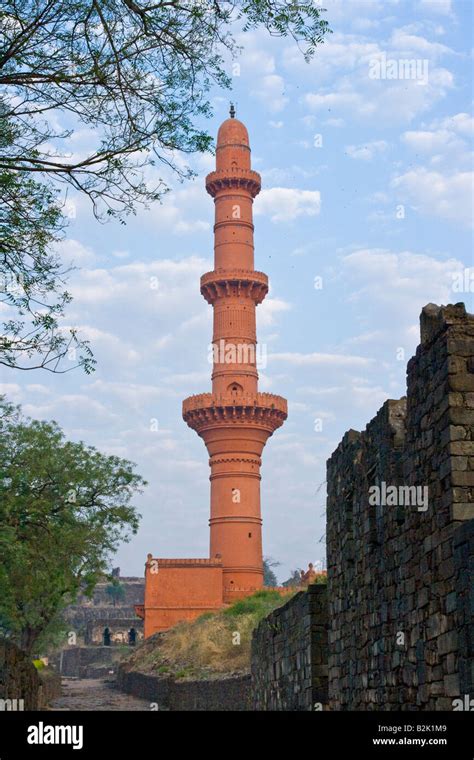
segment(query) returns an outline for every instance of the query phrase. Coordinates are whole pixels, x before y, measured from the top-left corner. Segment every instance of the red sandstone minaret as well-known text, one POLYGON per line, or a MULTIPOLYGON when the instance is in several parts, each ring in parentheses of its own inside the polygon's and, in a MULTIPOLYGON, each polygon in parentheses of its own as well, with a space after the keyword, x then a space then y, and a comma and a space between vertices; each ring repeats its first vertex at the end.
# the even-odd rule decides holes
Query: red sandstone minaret
POLYGON ((214 198, 215 208, 214 270, 201 276, 201 293, 214 310, 212 392, 189 397, 183 403, 183 419, 204 439, 210 458, 211 475, 210 558, 221 558, 223 571, 223 601, 227 602, 250 593, 263 585, 260 494, 260 471, 262 450, 269 436, 282 425, 287 416, 287 401, 282 397, 258 391, 256 324, 256 306, 262 302, 268 291, 268 277, 254 268, 252 204, 261 187, 260 175, 251 169, 249 138, 245 125, 237 120, 232 105, 229 118, 220 127, 217 140, 216 167, 206 178, 206 190, 214 198))

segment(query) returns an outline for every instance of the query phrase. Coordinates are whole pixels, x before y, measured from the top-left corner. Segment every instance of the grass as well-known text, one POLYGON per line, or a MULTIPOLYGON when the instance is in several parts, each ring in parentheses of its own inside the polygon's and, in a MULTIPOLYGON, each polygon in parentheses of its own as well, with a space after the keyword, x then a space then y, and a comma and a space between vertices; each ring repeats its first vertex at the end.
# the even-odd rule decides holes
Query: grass
POLYGON ((170 675, 177 679, 200 679, 218 677, 223 675, 249 672, 250 665, 250 653, 252 632, 263 618, 276 608, 286 603, 295 594, 295 589, 290 589, 287 594, 282 595, 276 591, 263 589, 248 597, 239 601, 217 613, 205 613, 192 623, 181 623, 164 633, 154 635, 138 646, 134 653, 125 661, 127 669, 153 674, 170 675))
POLYGON ((231 618, 246 615, 250 615, 254 617, 257 623, 270 612, 277 607, 285 603, 295 592, 292 589, 284 598, 278 591, 262 589, 251 596, 239 600, 229 607, 223 610, 222 614, 227 617, 231 618))

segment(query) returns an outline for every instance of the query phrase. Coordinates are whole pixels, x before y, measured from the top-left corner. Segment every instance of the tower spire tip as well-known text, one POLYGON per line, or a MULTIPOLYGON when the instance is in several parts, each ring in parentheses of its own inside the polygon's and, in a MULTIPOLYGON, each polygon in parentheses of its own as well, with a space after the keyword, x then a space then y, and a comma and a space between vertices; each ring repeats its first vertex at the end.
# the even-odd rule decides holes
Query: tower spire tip
POLYGON ((230 118, 235 118, 236 111, 235 110, 234 104, 231 101, 230 105, 230 109, 229 114, 230 114, 230 118))

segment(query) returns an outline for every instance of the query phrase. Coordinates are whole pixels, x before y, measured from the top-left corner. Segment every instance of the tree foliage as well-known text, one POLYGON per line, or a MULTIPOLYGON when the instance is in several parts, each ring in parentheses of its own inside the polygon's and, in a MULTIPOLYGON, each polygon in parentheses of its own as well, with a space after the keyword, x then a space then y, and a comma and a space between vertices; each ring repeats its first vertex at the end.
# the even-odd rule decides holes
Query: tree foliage
POLYGON ((301 585, 301 577, 302 569, 296 569, 291 572, 290 577, 282 583, 282 586, 290 588, 297 587, 301 585))
MULTIPOLYGON (((63 372, 80 365, 89 373, 95 364, 88 342, 79 340, 74 329, 61 329, 58 322, 71 298, 70 294, 61 288, 68 271, 51 251, 51 247, 60 237, 63 227, 63 218, 57 200, 57 194, 52 187, 13 170, 2 168, 0 172, 0 273, 1 282, 0 300, 14 316, 3 321, 0 339, 0 365, 22 369, 36 369, 40 367, 55 372, 63 372), (70 361, 68 365, 60 362, 66 355, 70 361)), ((15 130, 7 119, 0 117, 0 150, 12 144, 15 130)))
POLYGON ((125 588, 117 579, 113 579, 111 583, 106 587, 106 592, 113 602, 113 606, 116 606, 116 603, 123 600, 125 597, 125 588))
POLYGON ((281 563, 271 557, 264 557, 263 562, 263 568, 264 572, 263 585, 266 587, 278 587, 278 581, 275 573, 273 569, 274 567, 278 567, 281 563))
POLYGON ((123 220, 139 203, 148 204, 161 199, 168 188, 162 172, 170 168, 181 180, 193 174, 177 154, 210 150, 212 140, 200 124, 212 114, 208 95, 212 86, 230 87, 230 78, 225 63, 238 52, 232 29, 252 30, 262 26, 273 36, 290 36, 300 45, 304 56, 309 60, 330 29, 313 1, 275 0, 58 0, 4 0, 0 13, 0 251, 0 276, 3 286, 3 299, 15 316, 4 324, 0 347, 0 359, 5 366, 26 369, 44 368, 54 372, 67 371, 78 364, 91 373, 95 364, 87 342, 79 340, 74 329, 60 327, 59 320, 71 298, 63 288, 66 271, 49 251, 61 230, 63 219, 58 189, 71 189, 88 197, 98 219, 115 216, 123 220), (71 153, 70 139, 80 129, 88 135, 90 146, 85 153, 71 153))
POLYGON ((229 88, 230 80, 223 57, 235 55, 237 49, 232 29, 242 27, 246 31, 262 26, 273 36, 291 36, 302 48, 303 55, 309 60, 329 29, 315 3, 286 0, 70 0, 5 0, 3 7, 3 48, 0 54, 0 83, 4 89, 4 116, 16 125, 14 140, 0 160, 0 168, 55 177, 90 196, 97 214, 102 203, 110 214, 131 211, 136 201, 159 199, 166 185, 160 178, 154 186, 143 181, 142 168, 157 161, 172 167, 181 177, 187 173, 174 158, 173 151, 195 152, 209 149, 212 138, 194 124, 211 113, 208 95, 212 84, 229 88), (77 121, 91 129, 97 145, 87 155, 68 159, 53 147, 60 140, 70 136, 77 121), (70 116, 69 126, 54 125, 56 112, 70 116))
POLYGON ((0 626, 5 634, 11 636, 27 651, 32 651, 38 639, 56 619, 61 609, 73 600, 80 589, 88 593, 107 570, 110 558, 122 541, 126 541, 137 531, 139 516, 131 503, 133 495, 145 485, 131 463, 114 456, 107 456, 85 444, 68 441, 56 423, 24 419, 20 410, 1 398, 0 403, 0 626))

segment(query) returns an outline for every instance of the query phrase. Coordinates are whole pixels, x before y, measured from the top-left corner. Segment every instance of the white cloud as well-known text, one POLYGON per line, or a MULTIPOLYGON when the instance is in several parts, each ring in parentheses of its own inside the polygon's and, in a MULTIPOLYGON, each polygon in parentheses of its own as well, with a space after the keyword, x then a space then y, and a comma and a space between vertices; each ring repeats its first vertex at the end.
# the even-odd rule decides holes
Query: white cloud
POLYGON ((56 250, 60 257, 62 262, 67 266, 88 266, 97 261, 97 257, 95 253, 91 248, 72 238, 68 238, 60 242, 56 245, 56 250))
POLYGON ((126 342, 123 338, 108 332, 89 325, 84 325, 78 324, 77 329, 82 339, 89 340, 94 347, 94 353, 98 361, 104 358, 106 354, 115 361, 127 363, 136 363, 140 356, 138 351, 131 345, 126 342))
POLYGON ((267 327, 275 324, 277 319, 277 315, 291 309, 291 305, 282 299, 267 296, 261 305, 258 306, 256 314, 257 314, 257 330, 261 327, 267 327))
POLYGON ((449 47, 440 43, 431 41, 419 35, 412 34, 404 28, 394 29, 390 42, 391 48, 394 49, 401 58, 412 58, 421 55, 433 61, 442 56, 453 52, 449 47))
POLYGON ((313 191, 279 187, 275 187, 262 191, 255 201, 255 214, 269 216, 273 222, 281 222, 292 221, 301 216, 314 216, 320 214, 321 200, 320 191, 313 191))
POLYGON ((432 126, 434 128, 439 127, 443 129, 450 130, 466 136, 472 136, 474 133, 474 117, 468 113, 462 112, 450 117, 446 117, 433 123, 432 126))
POLYGON ((45 395, 49 395, 51 394, 51 390, 45 386, 41 384, 29 384, 25 387, 27 391, 33 393, 37 393, 45 395))
POLYGON ((325 125, 338 128, 345 126, 345 122, 344 119, 338 118, 329 118, 324 121, 325 125))
MULTIPOLYGON (((281 185, 286 182, 293 182, 302 178, 307 179, 313 177, 318 174, 318 169, 321 167, 312 167, 308 168, 294 164, 285 168, 275 167, 261 171, 262 182, 265 189, 268 185, 278 184, 276 185, 281 185)), ((306 147, 312 147, 310 143, 306 147)))
MULTIPOLYGON (((451 298, 452 272, 462 270, 462 263, 455 259, 439 259, 423 254, 414 253, 410 251, 394 252, 384 249, 360 249, 342 258, 342 279, 351 283, 352 290, 351 301, 365 306, 370 301, 372 310, 381 311, 373 316, 373 323, 377 324, 382 319, 385 324, 390 323, 391 313, 395 315, 399 329, 403 330, 417 319, 422 306, 429 302, 442 303, 449 303, 451 298)), ((391 329, 392 334, 396 334, 395 323, 391 329)))
POLYGON ((441 15, 452 15, 452 9, 451 0, 419 0, 419 7, 421 11, 425 11, 441 15))
POLYGON ((301 75, 308 73, 309 66, 315 69, 312 73, 316 81, 320 83, 333 77, 337 74, 356 70, 363 63, 367 64, 371 57, 379 52, 379 48, 377 42, 370 42, 360 36, 335 32, 318 48, 316 62, 308 65, 305 61, 296 45, 287 46, 283 54, 283 64, 285 68, 301 75))
POLYGON ((286 353, 274 353, 269 357, 272 361, 280 361, 295 366, 319 366, 343 368, 344 367, 365 367, 369 365, 372 360, 362 357, 357 356, 317 353, 304 354, 300 353, 284 352, 286 353))
MULTIPOLYGON (((334 108, 341 108, 352 107, 359 112, 363 112, 362 97, 357 93, 352 91, 348 86, 347 89, 331 92, 325 94, 315 93, 308 93, 305 97, 306 104, 314 111, 328 110, 329 111, 334 108)), ((367 109, 372 111, 373 107, 368 103, 367 109)))
POLYGON ((8 383, 2 382, 0 391, 0 395, 5 395, 10 402, 17 404, 21 402, 23 394, 23 390, 19 384, 13 383, 8 383))
POLYGON ((162 398, 170 395, 168 390, 162 387, 158 384, 154 385, 143 383, 139 383, 115 381, 110 381, 98 379, 89 384, 88 387, 91 392, 101 395, 106 399, 110 399, 111 396, 115 396, 119 401, 135 408, 139 404, 156 402, 162 398))
POLYGON ((209 203, 209 199, 204 190, 202 182, 190 182, 183 189, 171 192, 165 196, 162 204, 154 204, 145 218, 146 222, 151 223, 156 228, 180 235, 206 231, 211 228, 212 208, 209 203))
POLYGON ((429 170, 423 167, 417 167, 393 179, 391 185, 396 191, 401 202, 411 203, 416 210, 423 214, 460 222, 467 225, 472 225, 473 172, 455 172, 448 175, 429 170))
POLYGON ((112 251, 112 255, 114 258, 121 259, 125 259, 130 257, 130 255, 129 251, 125 250, 119 250, 121 249, 112 251))
POLYGON ((269 74, 258 79, 256 85, 250 90, 250 94, 259 100, 264 102, 269 111, 276 113, 282 111, 288 102, 288 97, 285 96, 285 81, 279 74, 269 74))
POLYGON ((85 394, 77 393, 69 393, 71 394, 56 395, 47 402, 42 404, 24 403, 23 410, 25 414, 34 417, 44 419, 56 417, 58 412, 63 412, 64 409, 68 409, 76 421, 81 420, 90 420, 93 418, 96 424, 98 422, 110 424, 114 421, 119 421, 119 416, 118 411, 112 411, 110 407, 91 397, 89 393, 85 394))
POLYGON ((179 301, 194 294, 199 301, 199 276, 210 267, 210 262, 198 256, 190 256, 179 260, 159 259, 145 262, 138 261, 109 268, 94 269, 81 272, 73 283, 71 289, 76 303, 96 304, 110 302, 120 303, 124 306, 139 303, 141 309, 151 310, 155 313, 162 313, 171 309, 173 313, 181 308, 179 301))
POLYGON ((438 171, 442 168, 450 175, 458 171, 469 170, 472 165, 472 154, 467 137, 473 133, 473 118, 466 113, 459 113, 451 117, 435 120, 427 128, 407 131, 402 134, 400 139, 406 146, 417 153, 428 157, 430 166, 438 171))
MULTIPOLYGON (((379 123, 392 124, 409 123, 418 115, 427 111, 453 87, 452 73, 439 65, 440 58, 453 54, 449 47, 413 33, 407 27, 395 29, 387 43, 368 42, 365 38, 351 34, 333 34, 318 51, 317 68, 315 75, 317 88, 303 96, 303 101, 313 113, 330 112, 330 119, 353 118, 362 121, 377 119, 379 123), (374 61, 411 60, 423 63, 423 77, 410 78, 402 71, 399 79, 369 77, 374 61)), ((286 56, 286 65, 292 69, 299 65, 296 51, 292 49, 286 56)))
POLYGON ((272 113, 277 113, 284 109, 289 100, 285 93, 285 80, 277 71, 274 57, 267 49, 271 43, 263 30, 257 30, 237 35, 237 42, 243 46, 243 53, 239 60, 243 75, 249 78, 250 84, 249 90, 250 95, 262 103, 272 113))
POLYGON ((310 109, 316 112, 329 111, 334 112, 333 118, 355 118, 362 121, 378 119, 378 123, 391 124, 409 123, 418 115, 428 110, 453 87, 453 75, 445 68, 437 68, 429 72, 428 82, 422 86, 418 80, 385 80, 369 79, 366 72, 357 78, 345 77, 337 82, 336 88, 329 92, 307 93, 304 100, 310 109))
POLYGON ((433 153, 434 151, 447 150, 454 141, 458 146, 461 142, 455 139, 452 133, 444 129, 434 131, 421 130, 415 131, 406 131, 401 138, 404 143, 414 150, 425 153, 433 153))
POLYGON ((387 142, 383 140, 378 140, 365 143, 357 146, 353 145, 346 146, 345 151, 351 158, 359 160, 372 160, 377 155, 384 152, 388 146, 387 142))

